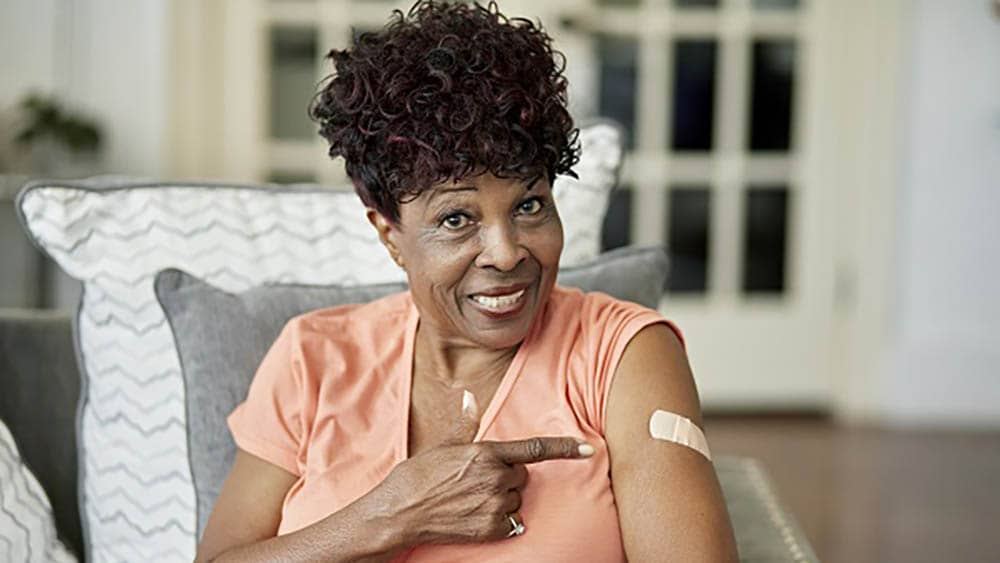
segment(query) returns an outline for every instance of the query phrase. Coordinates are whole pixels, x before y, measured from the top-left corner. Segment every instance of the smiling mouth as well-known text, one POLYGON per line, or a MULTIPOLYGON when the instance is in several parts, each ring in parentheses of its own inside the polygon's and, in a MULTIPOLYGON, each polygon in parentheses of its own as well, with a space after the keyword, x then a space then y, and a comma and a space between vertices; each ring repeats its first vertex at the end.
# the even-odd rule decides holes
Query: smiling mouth
POLYGON ((510 294, 494 296, 476 295, 469 296, 470 300, 488 310, 495 312, 505 312, 517 306, 522 299, 527 289, 525 288, 510 294))

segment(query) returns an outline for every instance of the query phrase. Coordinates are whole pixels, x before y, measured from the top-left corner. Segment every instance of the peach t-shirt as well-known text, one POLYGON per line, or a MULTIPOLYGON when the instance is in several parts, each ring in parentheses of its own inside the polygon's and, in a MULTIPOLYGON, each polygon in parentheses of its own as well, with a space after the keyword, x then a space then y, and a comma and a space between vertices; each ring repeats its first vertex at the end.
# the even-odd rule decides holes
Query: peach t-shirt
MULTIPOLYGON (((323 519, 373 489, 406 457, 414 338, 419 316, 408 291, 365 304, 322 309, 296 317, 287 324, 261 364, 245 400, 227 420, 238 447, 299 476, 284 500, 279 534, 290 533, 323 519)), ((517 440, 536 436, 569 435, 593 443, 597 453, 589 459, 548 461, 527 466, 530 475, 520 511, 527 529, 524 535, 483 544, 421 545, 399 556, 398 561, 590 561, 613 562, 625 560, 610 479, 605 433, 605 406, 613 374, 628 341, 644 326, 661 322, 669 324, 683 341, 680 331, 656 311, 604 295, 557 286, 515 356, 490 403, 484 407, 476 440, 517 440)))

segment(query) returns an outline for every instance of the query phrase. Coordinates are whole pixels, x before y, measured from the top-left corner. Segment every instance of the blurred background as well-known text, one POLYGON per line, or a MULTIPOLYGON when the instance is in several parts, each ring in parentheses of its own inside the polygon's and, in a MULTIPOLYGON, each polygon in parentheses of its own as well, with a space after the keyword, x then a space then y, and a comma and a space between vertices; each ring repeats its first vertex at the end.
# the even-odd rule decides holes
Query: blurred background
MULTIPOLYGON (((605 224, 603 247, 659 243, 669 248, 673 271, 660 309, 685 331, 714 450, 762 458, 822 559, 835 561, 1000 560, 1000 394, 1000 1, 982 0, 503 0, 503 13, 540 19, 566 57, 572 111, 578 119, 601 115, 618 120, 627 129, 627 158, 605 224)), ((74 309, 79 289, 32 249, 18 227, 11 198, 25 179, 114 173, 157 178, 346 185, 342 163, 330 161, 304 110, 318 81, 331 72, 324 52, 345 45, 352 34, 382 26, 390 10, 411 4, 389 0, 3 0, 0 11, 0 307, 74 309)))

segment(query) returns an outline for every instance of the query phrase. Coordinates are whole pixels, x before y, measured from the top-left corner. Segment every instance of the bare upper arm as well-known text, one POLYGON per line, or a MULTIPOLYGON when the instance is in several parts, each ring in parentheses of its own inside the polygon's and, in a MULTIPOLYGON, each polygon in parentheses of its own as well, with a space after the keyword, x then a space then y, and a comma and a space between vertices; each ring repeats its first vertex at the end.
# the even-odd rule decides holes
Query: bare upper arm
POLYGON ((231 548, 252 543, 276 536, 279 527, 283 502, 288 491, 297 480, 296 476, 284 469, 239 449, 232 467, 207 523, 203 536, 198 546, 197 561, 208 561, 231 548))
POLYGON ((617 368, 608 399, 606 419, 606 437, 610 455, 612 480, 626 554, 631 561, 735 561, 737 556, 730 521, 712 464, 698 452, 682 445, 653 439, 648 431, 649 417, 657 408, 689 417, 697 426, 702 427, 699 400, 686 355, 674 332, 664 324, 655 324, 642 329, 628 344, 617 368))

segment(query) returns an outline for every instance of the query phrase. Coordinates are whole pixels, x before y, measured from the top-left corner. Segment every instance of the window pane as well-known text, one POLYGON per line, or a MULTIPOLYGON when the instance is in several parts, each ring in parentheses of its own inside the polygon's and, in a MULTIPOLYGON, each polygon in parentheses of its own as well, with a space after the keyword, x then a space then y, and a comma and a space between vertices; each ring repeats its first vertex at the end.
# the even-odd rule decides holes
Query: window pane
POLYGON ((675 43, 674 88, 673 127, 673 150, 711 150, 713 134, 716 56, 716 42, 712 40, 683 40, 675 43))
POLYGON ((602 232, 602 251, 630 245, 631 239, 632 189, 626 185, 611 191, 609 205, 604 221, 602 232))
POLYGON ((793 92, 793 77, 795 70, 796 49, 793 40, 768 40, 753 42, 750 138, 750 149, 754 151, 787 151, 790 147, 792 100, 793 92))
POLYGON ((799 6, 799 0, 753 0, 753 4, 754 8, 767 9, 793 9, 799 6))
POLYGON ((750 188, 746 194, 744 251, 743 289, 750 293, 779 293, 785 290, 786 242, 788 191, 787 186, 750 188))
POLYGON ((679 187, 670 189, 668 231, 667 236, 670 261, 670 270, 667 289, 672 292, 705 292, 707 288, 708 258, 709 250, 710 190, 706 187, 679 187))
POLYGON ((598 0, 598 5, 615 6, 637 6, 641 4, 640 0, 598 0))
POLYGON ((692 7, 718 7, 718 0, 674 0, 675 6, 683 8, 692 7))
POLYGON ((317 64, 317 34, 315 29, 297 28, 273 28, 270 35, 271 55, 270 98, 270 133, 272 138, 287 139, 312 139, 316 134, 316 128, 308 116, 308 105, 317 86, 316 72, 317 64))
POLYGON ((637 41, 633 38, 598 36, 596 41, 599 64, 599 114, 614 119, 623 125, 626 131, 625 144, 627 151, 635 147, 635 100, 637 81, 637 41))

